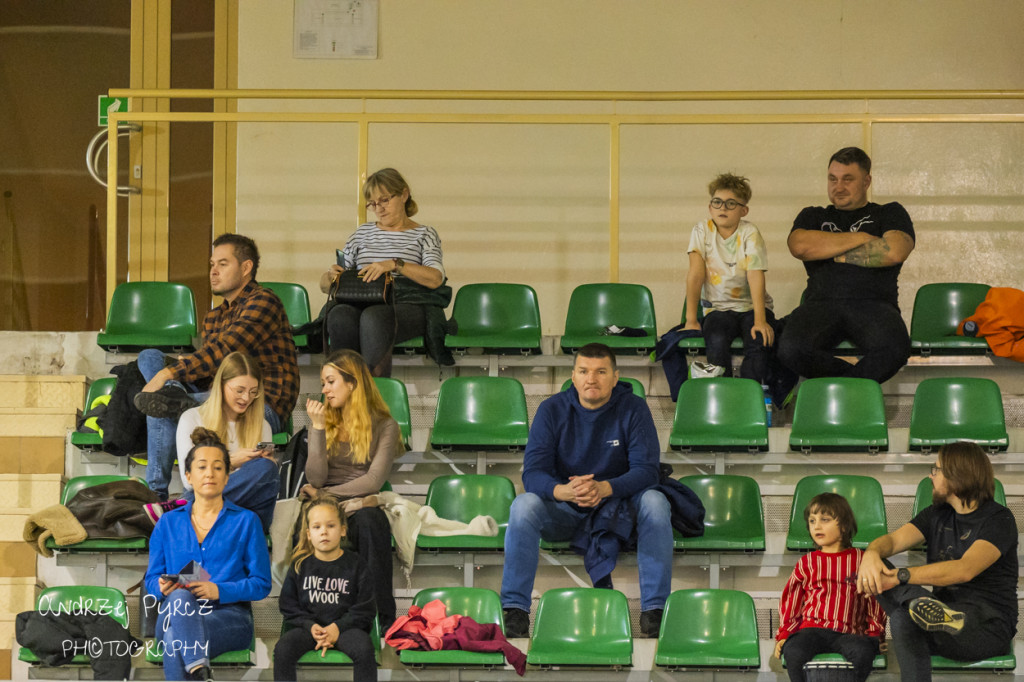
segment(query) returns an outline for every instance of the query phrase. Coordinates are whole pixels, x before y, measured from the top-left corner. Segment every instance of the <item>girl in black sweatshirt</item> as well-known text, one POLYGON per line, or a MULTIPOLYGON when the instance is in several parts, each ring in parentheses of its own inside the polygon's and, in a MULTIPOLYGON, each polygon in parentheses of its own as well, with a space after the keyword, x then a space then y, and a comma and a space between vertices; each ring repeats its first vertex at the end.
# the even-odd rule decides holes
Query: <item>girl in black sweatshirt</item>
POLYGON ((359 681, 377 679, 375 655, 369 633, 375 614, 375 603, 372 585, 365 562, 356 554, 342 549, 341 542, 347 531, 345 516, 332 496, 324 496, 312 500, 305 509, 299 543, 293 554, 293 561, 282 587, 279 604, 287 628, 277 643, 274 653, 274 680, 296 680, 296 662, 307 652, 318 649, 323 657, 328 649, 335 648, 349 656, 354 663, 353 678, 359 681))

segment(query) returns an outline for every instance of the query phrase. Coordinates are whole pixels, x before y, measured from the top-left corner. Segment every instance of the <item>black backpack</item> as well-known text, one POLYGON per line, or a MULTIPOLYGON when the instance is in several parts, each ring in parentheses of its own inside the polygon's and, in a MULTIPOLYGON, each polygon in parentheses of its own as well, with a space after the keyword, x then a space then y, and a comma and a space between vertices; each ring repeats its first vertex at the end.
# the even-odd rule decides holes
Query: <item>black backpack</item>
POLYGON ((279 499, 286 499, 298 496, 299 490, 305 482, 305 467, 308 456, 308 429, 304 427, 291 437, 285 448, 280 471, 280 486, 279 499))

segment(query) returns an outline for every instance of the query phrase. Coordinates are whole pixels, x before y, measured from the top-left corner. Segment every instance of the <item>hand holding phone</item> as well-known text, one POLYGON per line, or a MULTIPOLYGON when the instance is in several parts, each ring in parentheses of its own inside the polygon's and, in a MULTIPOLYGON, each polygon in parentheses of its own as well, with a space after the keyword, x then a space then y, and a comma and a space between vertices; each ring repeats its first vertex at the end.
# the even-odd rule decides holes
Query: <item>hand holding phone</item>
POLYGON ((264 451, 274 451, 274 443, 269 441, 262 441, 256 444, 255 450, 264 451))

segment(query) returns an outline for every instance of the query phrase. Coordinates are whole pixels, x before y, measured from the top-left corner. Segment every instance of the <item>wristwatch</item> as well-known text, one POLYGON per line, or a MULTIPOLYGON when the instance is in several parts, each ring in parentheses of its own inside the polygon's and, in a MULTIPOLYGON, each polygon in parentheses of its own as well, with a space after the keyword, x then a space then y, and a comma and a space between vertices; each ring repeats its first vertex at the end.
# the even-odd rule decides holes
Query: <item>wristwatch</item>
POLYGON ((401 274, 405 264, 404 260, 400 258, 394 258, 395 266, 395 271, 400 274, 401 274))
POLYGON ((910 572, 908 568, 900 568, 897 573, 897 577, 900 585, 904 585, 908 584, 910 577, 910 572))

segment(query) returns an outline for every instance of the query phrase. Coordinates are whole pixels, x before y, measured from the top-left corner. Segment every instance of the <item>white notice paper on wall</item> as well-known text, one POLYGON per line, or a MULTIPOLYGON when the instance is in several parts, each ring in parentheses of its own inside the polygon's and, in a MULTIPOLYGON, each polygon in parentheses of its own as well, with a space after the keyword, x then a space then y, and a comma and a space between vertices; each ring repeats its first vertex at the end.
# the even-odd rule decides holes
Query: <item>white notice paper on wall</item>
POLYGON ((295 0, 293 56, 297 58, 345 59, 376 59, 378 52, 378 0, 295 0))

